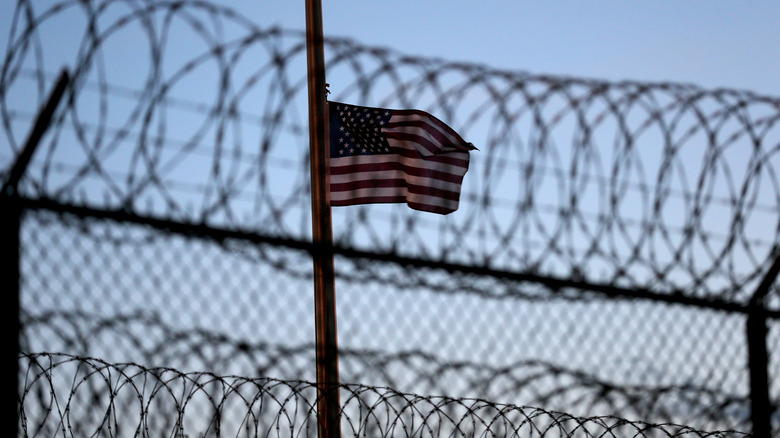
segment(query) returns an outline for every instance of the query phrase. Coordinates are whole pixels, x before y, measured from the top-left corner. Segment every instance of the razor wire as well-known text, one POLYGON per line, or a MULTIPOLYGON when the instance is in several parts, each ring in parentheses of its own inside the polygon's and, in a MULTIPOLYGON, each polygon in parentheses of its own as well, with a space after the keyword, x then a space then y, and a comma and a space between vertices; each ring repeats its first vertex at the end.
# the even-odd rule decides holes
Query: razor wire
MULTIPOLYGON (((538 406, 580 416, 613 415, 653 422, 674 422, 701 429, 749 429, 749 398, 742 315, 691 306, 618 300, 570 298, 489 278, 466 281, 417 266, 397 267, 382 278, 339 276, 340 376, 346 382, 385 386, 411 393, 483 398, 498 402, 538 406), (392 283, 386 277, 436 277, 429 283, 392 283)), ((63 352, 106 360, 222 374, 314 380, 315 365, 312 344, 311 273, 301 275, 301 267, 311 265, 309 253, 250 240, 222 239, 215 235, 154 230, 142 224, 120 225, 107 220, 32 209, 26 213, 23 230, 22 352, 63 352)), ((336 264, 360 271, 361 262, 340 256, 336 264)), ((777 338, 766 339, 771 350, 777 346, 777 338)), ((778 380, 768 382, 774 398, 778 380)))
MULTIPOLYGON (((21 395, 21 423, 25 436, 167 436, 304 437, 316 435, 316 385, 303 381, 214 375, 209 373, 183 372, 168 368, 148 368, 134 363, 112 364, 99 359, 60 354, 26 354, 21 357, 24 389, 21 395)), ((342 433, 347 436, 387 437, 392 436, 427 437, 458 436, 481 437, 661 437, 737 437, 746 435, 732 431, 706 432, 674 424, 654 424, 611 417, 578 418, 567 414, 537 408, 498 404, 483 400, 407 394, 389 388, 360 385, 340 385, 342 405, 340 410, 342 433)))
MULTIPOLYGON (((438 115, 478 147, 465 180, 459 212, 443 218, 420 215, 397 206, 379 205, 334 209, 334 237, 340 246, 414 258, 630 288, 745 303, 769 263, 768 258, 780 232, 778 163, 780 99, 729 89, 707 90, 688 84, 601 81, 496 70, 486 66, 415 57, 338 38, 325 38, 326 68, 335 100, 386 107, 420 108, 438 115)), ((60 1, 47 4, 25 0, 18 3, 0 77, 0 115, 4 131, 0 159, 5 169, 17 153, 30 121, 56 73, 53 64, 69 65, 75 78, 45 146, 39 151, 22 189, 25 196, 261 233, 304 241, 310 236, 306 109, 305 43, 303 33, 262 27, 228 8, 204 1, 60 1)), ((776 287, 768 300, 774 309, 778 304, 776 287)))
MULTIPOLYGON (((567 365, 541 360, 522 360, 506 365, 461 361, 448 361, 434 354, 417 350, 395 352, 358 350, 347 347, 339 349, 341 382, 387 387, 416 393, 478 398, 492 401, 521 400, 527 405, 565 412, 617 413, 626 418, 636 418, 655 423, 684 423, 696 428, 717 429, 749 429, 749 400, 747 396, 733 394, 724 389, 688 384, 625 385, 567 365)), ((314 345, 310 343, 297 345, 239 340, 208 330, 184 330, 168 325, 157 315, 137 312, 109 317, 69 312, 51 312, 24 321, 28 337, 40 336, 48 330, 57 330, 62 334, 58 342, 48 341, 41 351, 52 351, 65 344, 73 355, 81 357, 101 350, 99 340, 111 335, 135 346, 136 357, 147 367, 158 365, 180 370, 197 369, 217 370, 231 364, 230 369, 235 375, 272 377, 277 379, 294 380, 311 375, 314 369, 314 345), (161 333, 153 342, 149 343, 149 333, 161 333)), ((28 339, 23 345, 22 351, 32 351, 28 339)))
MULTIPOLYGON (((23 351, 64 351, 75 355, 25 354, 21 359, 28 371, 22 422, 29 436, 70 433, 177 436, 195 430, 227 436, 309 436, 316 432, 313 385, 305 382, 235 377, 177 369, 214 371, 236 358, 236 373, 295 379, 312 372, 311 343, 300 342, 302 320, 279 323, 286 339, 271 330, 259 339, 194 320, 181 324, 155 312, 168 303, 121 302, 129 285, 169 294, 196 290, 187 272, 203 278, 189 311, 212 304, 209 292, 269 290, 289 298, 298 281, 310 280, 310 207, 304 34, 259 25, 223 6, 206 1, 101 0, 96 2, 19 0, 0 74, 0 178, 5 176, 60 65, 68 66, 75 81, 23 181, 25 277, 23 351), (235 267, 263 270, 245 284, 216 285, 235 267), (115 347, 135 355, 131 365, 111 365, 107 359, 87 359, 115 347), (81 307, 73 304, 72 290, 92 295, 81 307), (191 428, 193 415, 208 422, 191 428)), ((342 294, 366 287, 409 303, 408 291, 428 298, 406 309, 419 316, 437 313, 424 307, 446 294, 462 307, 465 297, 495 311, 503 303, 594 302, 606 307, 603 295, 582 292, 596 284, 743 306, 766 270, 780 231, 779 130, 780 100, 741 90, 707 90, 688 84, 600 81, 493 69, 487 66, 416 57, 329 36, 324 45, 333 100, 384 107, 417 108, 436 114, 476 145, 457 212, 445 217, 420 214, 402 206, 376 205, 334 209, 334 235, 340 252, 335 263, 342 294)), ((749 407, 740 339, 730 331, 743 315, 693 316, 678 324, 644 313, 647 326, 675 325, 691 337, 660 365, 672 368, 690 354, 685 370, 663 369, 677 381, 636 384, 622 373, 632 364, 593 369, 593 363, 610 356, 602 343, 580 347, 567 361, 520 358, 524 346, 507 343, 482 361, 453 359, 422 348, 394 351, 346 346, 342 363, 350 382, 376 382, 377 387, 342 386, 346 435, 576 436, 711 436, 688 428, 587 416, 600 410, 650 421, 747 429, 749 407), (522 408, 451 396, 460 389, 466 396, 514 400, 518 393, 541 408, 522 408), (587 419, 551 412, 558 408, 586 413, 587 419), (416 393, 443 394, 451 397, 407 396, 406 384, 416 393), (728 357, 732 365, 707 363, 728 357), (505 353, 509 363, 490 362, 505 353)), ((778 286, 769 294, 770 347, 777 345, 778 286)), ((458 324, 472 329, 469 340, 491 333, 487 314, 458 324)), ((406 334, 418 324, 409 316, 399 332, 406 334)), ((772 374, 768 383, 776 400, 777 378, 772 374)), ((374 301, 354 311, 374 311, 374 301)), ((604 323, 591 313, 586 323, 604 323)))

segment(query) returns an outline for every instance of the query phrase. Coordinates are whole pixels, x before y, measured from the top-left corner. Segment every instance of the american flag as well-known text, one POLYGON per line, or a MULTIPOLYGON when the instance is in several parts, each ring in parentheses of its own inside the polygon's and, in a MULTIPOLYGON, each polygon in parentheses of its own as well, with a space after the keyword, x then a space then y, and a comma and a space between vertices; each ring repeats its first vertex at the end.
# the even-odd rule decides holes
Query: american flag
POLYGON ((330 178, 331 206, 338 206, 377 203, 405 203, 413 209, 442 214, 451 213, 458 208, 461 185, 469 164, 469 151, 475 149, 472 144, 464 141, 455 131, 432 115, 418 110, 396 110, 358 106, 329 101, 330 125, 330 178))

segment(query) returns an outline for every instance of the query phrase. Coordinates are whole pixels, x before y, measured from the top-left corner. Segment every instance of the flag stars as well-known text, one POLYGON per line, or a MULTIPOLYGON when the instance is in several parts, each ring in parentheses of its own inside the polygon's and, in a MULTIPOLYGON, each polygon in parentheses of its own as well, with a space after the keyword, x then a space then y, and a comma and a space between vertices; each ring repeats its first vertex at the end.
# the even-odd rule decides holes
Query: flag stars
POLYGON ((355 154, 380 154, 389 153, 390 149, 382 129, 391 116, 392 112, 372 108, 356 107, 340 104, 333 113, 335 121, 331 128, 334 145, 333 154, 340 156, 347 156, 355 154))

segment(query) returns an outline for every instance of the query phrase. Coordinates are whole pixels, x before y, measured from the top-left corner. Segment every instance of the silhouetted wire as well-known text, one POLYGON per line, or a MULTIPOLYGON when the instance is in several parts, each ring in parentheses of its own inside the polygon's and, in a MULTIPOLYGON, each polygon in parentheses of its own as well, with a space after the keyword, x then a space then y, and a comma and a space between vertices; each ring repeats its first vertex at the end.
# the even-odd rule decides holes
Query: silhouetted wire
MULTIPOLYGON (((767 259, 780 234, 776 204, 780 201, 778 173, 780 100, 738 90, 706 90, 688 84, 599 81, 492 69, 486 66, 407 56, 389 49, 366 47, 348 39, 326 38, 334 99, 380 106, 417 107, 440 115, 481 148, 473 155, 459 211, 443 221, 388 206, 366 206, 336 211, 334 237, 344 245, 512 271, 529 271, 624 286, 685 293, 741 302, 769 264, 767 259)), ((60 1, 45 8, 24 0, 18 6, 0 78, 0 114, 6 136, 3 154, 19 151, 21 113, 34 114, 35 106, 23 107, 7 98, 31 81, 42 97, 54 74, 46 68, 49 22, 64 14, 81 15, 88 26, 71 29, 80 48, 71 66, 75 78, 66 107, 59 113, 49 145, 41 151, 25 183, 26 194, 104 208, 117 208, 250 230, 263 228, 293 239, 308 239, 308 178, 305 115, 304 37, 301 32, 262 28, 229 8, 205 2, 60 1), (109 46, 118 32, 137 28, 148 49, 147 76, 130 87, 108 73, 109 46), (190 78, 201 80, 204 65, 216 67, 212 102, 183 95, 179 87, 190 78), (163 57, 175 38, 191 33, 194 53, 185 59, 163 57), (193 165, 206 171, 195 176, 186 169, 193 165), (251 56, 253 68, 241 64, 251 56)))
MULTIPOLYGON (((601 81, 494 69, 487 66, 416 57, 329 36, 326 40, 327 67, 334 99, 375 106, 420 108, 439 115, 481 149, 473 155, 458 212, 441 219, 394 206, 366 206, 333 210, 336 242, 347 251, 337 257, 338 280, 352 286, 371 283, 396 289, 494 299, 536 301, 604 299, 587 285, 601 285, 742 307, 767 268, 772 247, 780 242, 780 100, 741 90, 707 90, 688 84, 601 81)), ((285 279, 309 279, 309 180, 306 110, 305 45, 303 32, 261 27, 227 7, 204 1, 65 0, 46 4, 18 1, 0 75, 1 162, 11 164, 55 75, 52 64, 64 40, 77 45, 67 63, 75 79, 46 139, 22 182, 29 228, 59 227, 78 236, 79 245, 110 244, 140 251, 178 233, 191 241, 217 242, 220 250, 272 268, 285 279), (144 54, 128 53, 144 71, 129 78, 114 71, 115 43, 130 28, 144 54), (64 16, 71 26, 52 32, 49 25, 64 16), (188 51, 172 55, 178 38, 186 39, 188 51)), ((117 334, 150 364, 166 360, 188 368, 193 357, 209 368, 237 356, 256 366, 246 373, 301 375, 312 360, 310 344, 246 343, 214 330, 177 328, 146 312, 105 316, 79 311, 24 313, 26 343, 37 330, 64 328, 55 338, 78 355, 26 354, 28 383, 23 396, 22 423, 28 436, 74 433, 120 435, 120 417, 130 415, 136 434, 162 429, 172 434, 195 414, 211 420, 199 429, 225 430, 227 411, 245 428, 283 436, 314 434, 311 383, 229 377, 89 359, 97 333, 117 334), (145 324, 164 333, 155 342, 130 329, 131 324, 145 324), (224 351, 207 352, 205 346, 220 346, 224 351)), ((506 366, 447 360, 423 351, 344 350, 356 382, 375 378, 390 386, 404 384, 392 370, 399 367, 427 393, 446 393, 450 380, 437 380, 442 374, 457 375, 465 391, 500 397, 516 392, 533 393, 533 402, 609 407, 609 411, 674 421, 679 405, 714 424, 725 415, 729 425, 746 425, 747 396, 696 384, 621 385, 589 372, 543 360, 518 360, 506 366)), ((687 428, 598 417, 580 418, 536 408, 519 408, 476 400, 406 394, 385 388, 344 385, 345 432, 372 436, 464 434, 478 436, 708 435, 687 428)), ((43 241, 27 243, 41 253, 70 240, 56 234, 43 241)), ((766 302, 776 320, 780 302, 776 286, 766 302)))
MULTIPOLYGON (((195 433, 209 433, 224 436, 313 436, 317 430, 312 425, 316 418, 316 385, 306 381, 214 375, 210 373, 184 372, 165 367, 150 368, 131 363, 111 364, 99 359, 65 354, 40 353, 21 355, 22 371, 21 417, 25 436, 49 436, 60 433, 64 434, 121 436, 195 433), (77 405, 87 400, 91 401, 88 410, 77 405)), ((447 436, 564 436, 671 436, 734 437, 746 435, 732 431, 706 432, 675 424, 654 424, 606 416, 583 418, 544 409, 495 403, 480 399, 424 396, 399 392, 387 387, 342 384, 342 431, 347 436, 447 436)))
MULTIPOLYGON (((422 394, 478 394, 480 398, 496 401, 515 400, 521 394, 525 403, 536 406, 586 406, 586 412, 611 411, 635 418, 653 418, 655 422, 674 422, 683 401, 686 409, 694 413, 698 421, 713 425, 743 423, 748 420, 738 412, 748 412, 749 398, 701 385, 620 385, 605 380, 593 374, 542 360, 523 360, 503 366, 464 361, 452 362, 422 351, 389 352, 351 349, 347 347, 340 350, 342 382, 380 382, 384 386, 395 388, 413 387, 422 394)), ((313 344, 289 345, 263 342, 249 343, 218 332, 202 329, 178 329, 167 324, 158 316, 141 312, 105 317, 88 313, 50 312, 39 316, 25 318, 24 325, 29 333, 39 333, 39 327, 50 327, 62 333, 63 341, 73 353, 99 351, 98 340, 113 335, 133 345, 134 351, 147 364, 166 364, 170 367, 178 368, 190 366, 191 356, 198 356, 203 367, 211 368, 220 363, 244 364, 233 368, 243 376, 272 376, 283 379, 293 379, 310 373, 313 366, 313 344), (149 331, 163 334, 153 341, 148 336, 149 331), (134 329, 139 325, 145 327, 144 333, 134 329), (189 352, 189 356, 177 356, 182 351, 189 352)), ((28 341, 23 341, 23 351, 27 351, 28 341)))

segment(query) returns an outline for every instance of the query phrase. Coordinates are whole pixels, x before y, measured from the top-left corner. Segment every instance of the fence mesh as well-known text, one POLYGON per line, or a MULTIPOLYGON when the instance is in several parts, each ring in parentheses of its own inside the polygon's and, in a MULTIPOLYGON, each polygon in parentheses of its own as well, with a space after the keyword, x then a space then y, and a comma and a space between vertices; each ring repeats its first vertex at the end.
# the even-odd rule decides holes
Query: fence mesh
MULTIPOLYGON (((745 329, 750 300, 769 267, 780 230, 780 128, 780 100, 738 90, 705 90, 692 85, 599 81, 500 71, 483 66, 419 58, 338 38, 326 38, 325 54, 334 100, 385 107, 415 107, 437 114, 475 145, 458 212, 442 218, 387 204, 334 209, 340 366, 345 435, 451 435, 605 436, 706 434, 695 430, 751 430, 748 346, 745 329)), ((0 77, 0 168, 6 177, 60 63, 69 66, 74 79, 20 186, 24 209, 21 233, 22 415, 25 436, 49 436, 77 427, 123 435, 173 433, 181 418, 214 408, 213 422, 186 426, 185 433, 254 434, 261 423, 283 435, 313 435, 314 377, 312 265, 308 244, 311 234, 304 37, 300 32, 262 27, 224 6, 200 1, 22 1, 18 2, 0 77), (141 413, 117 408, 162 392, 141 413), (267 397, 287 400, 265 411, 267 397), (112 406, 113 388, 127 388, 112 406), (192 393, 200 407, 184 409, 192 393)), ((780 290, 773 282, 761 309, 768 323, 769 387, 773 405, 780 403, 778 371, 780 290)), ((780 434, 780 413, 773 411, 774 435, 780 434)))
MULTIPOLYGON (((744 316, 675 304, 593 297, 578 299, 534 290, 526 293, 486 294, 477 289, 460 289, 347 276, 337 277, 341 382, 388 387, 404 392, 478 398, 523 406, 536 406, 580 416, 618 415, 635 420, 682 424, 707 430, 750 430, 744 316)), ((81 356, 91 355, 113 363, 129 362, 193 372, 206 370, 216 374, 314 381, 312 282, 307 252, 245 242, 215 242, 208 236, 183 236, 132 225, 121 225, 44 211, 26 214, 23 237, 24 317, 23 351, 62 351, 81 356)), ((428 268, 427 275, 449 283, 490 285, 491 290, 525 288, 521 284, 489 278, 463 279, 428 268)), ((404 278, 407 272, 426 268, 385 265, 386 276, 404 278)), ((340 256, 335 261, 340 270, 359 269, 365 262, 340 256)))

